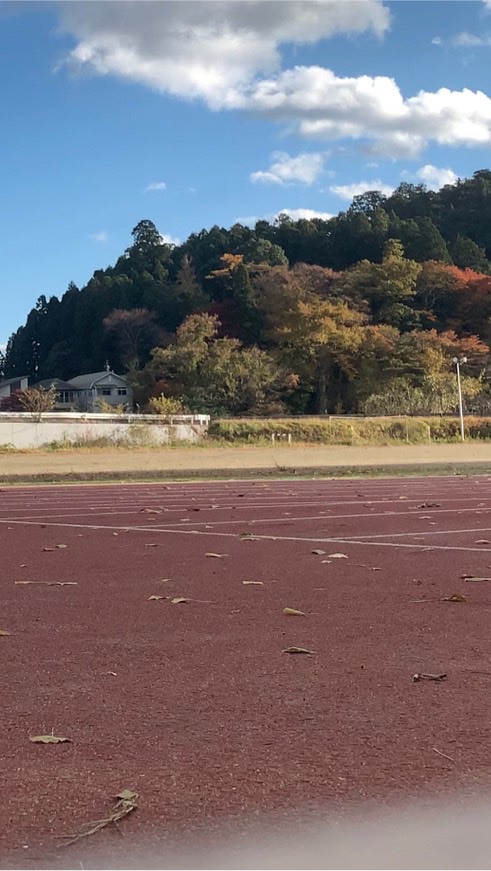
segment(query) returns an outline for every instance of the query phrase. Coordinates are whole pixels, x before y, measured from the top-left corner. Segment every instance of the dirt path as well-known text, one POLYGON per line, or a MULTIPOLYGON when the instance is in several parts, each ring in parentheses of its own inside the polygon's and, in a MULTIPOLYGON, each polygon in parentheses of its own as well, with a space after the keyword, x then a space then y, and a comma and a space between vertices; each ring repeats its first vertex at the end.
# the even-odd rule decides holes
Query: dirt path
POLYGON ((299 473, 311 471, 319 474, 346 470, 399 468, 403 471, 413 467, 421 469, 436 467, 466 467, 491 465, 491 443, 486 443, 380 446, 375 447, 327 446, 256 447, 252 446, 228 447, 190 447, 159 449, 94 449, 53 452, 35 451, 0 455, 0 480, 26 480, 32 476, 54 480, 59 476, 88 477, 151 476, 161 474, 169 477, 229 474, 244 474, 248 472, 279 473, 299 473))

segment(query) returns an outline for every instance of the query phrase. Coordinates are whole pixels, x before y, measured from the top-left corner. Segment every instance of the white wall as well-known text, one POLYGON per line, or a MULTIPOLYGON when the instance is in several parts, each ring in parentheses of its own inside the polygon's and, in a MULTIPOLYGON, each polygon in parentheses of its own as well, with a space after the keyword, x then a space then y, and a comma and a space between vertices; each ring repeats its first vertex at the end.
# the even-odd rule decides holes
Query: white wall
POLYGON ((53 412, 40 415, 28 413, 0 413, 0 445, 11 445, 16 448, 37 448, 54 441, 61 442, 90 441, 103 437, 118 443, 141 445, 165 444, 174 441, 199 441, 208 429, 209 417, 205 415, 176 416, 168 418, 146 415, 128 415, 120 416, 53 412))

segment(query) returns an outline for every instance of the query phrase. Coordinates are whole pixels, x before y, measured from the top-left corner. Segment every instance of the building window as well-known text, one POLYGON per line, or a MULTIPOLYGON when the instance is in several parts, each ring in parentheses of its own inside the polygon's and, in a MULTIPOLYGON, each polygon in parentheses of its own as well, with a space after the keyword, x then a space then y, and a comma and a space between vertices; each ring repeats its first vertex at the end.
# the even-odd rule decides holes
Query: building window
POLYGON ((111 396, 112 390, 111 392, 111 388, 102 388, 101 390, 101 394, 104 396, 111 396))
POLYGON ((125 396, 127 395, 127 391, 126 388, 118 388, 118 395, 121 396, 125 396))

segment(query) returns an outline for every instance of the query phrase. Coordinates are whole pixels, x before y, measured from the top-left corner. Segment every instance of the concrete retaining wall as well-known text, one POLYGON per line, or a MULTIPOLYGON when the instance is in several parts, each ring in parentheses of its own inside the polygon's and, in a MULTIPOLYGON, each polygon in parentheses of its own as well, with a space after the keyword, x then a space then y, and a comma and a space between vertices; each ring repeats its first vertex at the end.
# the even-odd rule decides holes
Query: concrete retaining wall
POLYGON ((64 443, 73 443, 90 442, 103 438, 119 444, 126 444, 138 446, 165 444, 176 441, 186 441, 197 442, 205 435, 208 428, 209 417, 205 415, 181 415, 168 418, 148 415, 133 415, 115 416, 106 414, 46 413, 41 414, 0 412, 0 446, 11 446, 15 448, 38 448, 53 442, 64 443))

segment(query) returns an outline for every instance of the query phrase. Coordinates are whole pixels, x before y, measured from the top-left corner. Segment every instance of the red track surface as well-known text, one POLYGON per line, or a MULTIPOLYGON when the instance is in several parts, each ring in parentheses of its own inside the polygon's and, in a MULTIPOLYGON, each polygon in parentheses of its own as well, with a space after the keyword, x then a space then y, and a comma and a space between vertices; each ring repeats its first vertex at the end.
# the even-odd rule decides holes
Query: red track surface
MULTIPOLYGON (((114 795, 127 786, 140 794, 138 810, 121 824, 129 838, 163 836, 182 826, 189 831, 224 816, 354 800, 457 785, 466 790, 476 789, 491 767, 489 630, 491 583, 467 584, 460 575, 491 576, 491 479, 454 477, 398 480, 18 488, 0 491, 0 627, 12 633, 0 639, 2 685, 0 858, 4 866, 45 867, 39 857, 54 855, 59 835, 75 831, 81 823, 106 816, 114 795), (57 746, 32 745, 28 736, 52 732, 73 740, 57 746), (414 672, 448 672, 447 681, 412 683, 414 672), (77 581, 77 586, 18 585, 18 581, 77 581), (291 656, 281 652, 290 645, 314 649, 314 656, 291 656), (168 600, 148 601, 152 594, 200 600, 174 605, 168 600), (285 605, 303 610, 306 617, 284 618, 285 605), (469 601, 456 604, 440 600, 458 591, 469 601), (325 561, 334 552, 347 554, 348 558, 325 561), (263 586, 242 585, 244 579, 263 581, 263 586), (244 531, 265 538, 243 541, 244 531), (227 554, 220 559, 205 557, 208 551, 227 554)), ((88 840, 56 852, 57 862, 77 867, 88 840)), ((91 839, 123 849, 117 835, 107 830, 91 839)))

